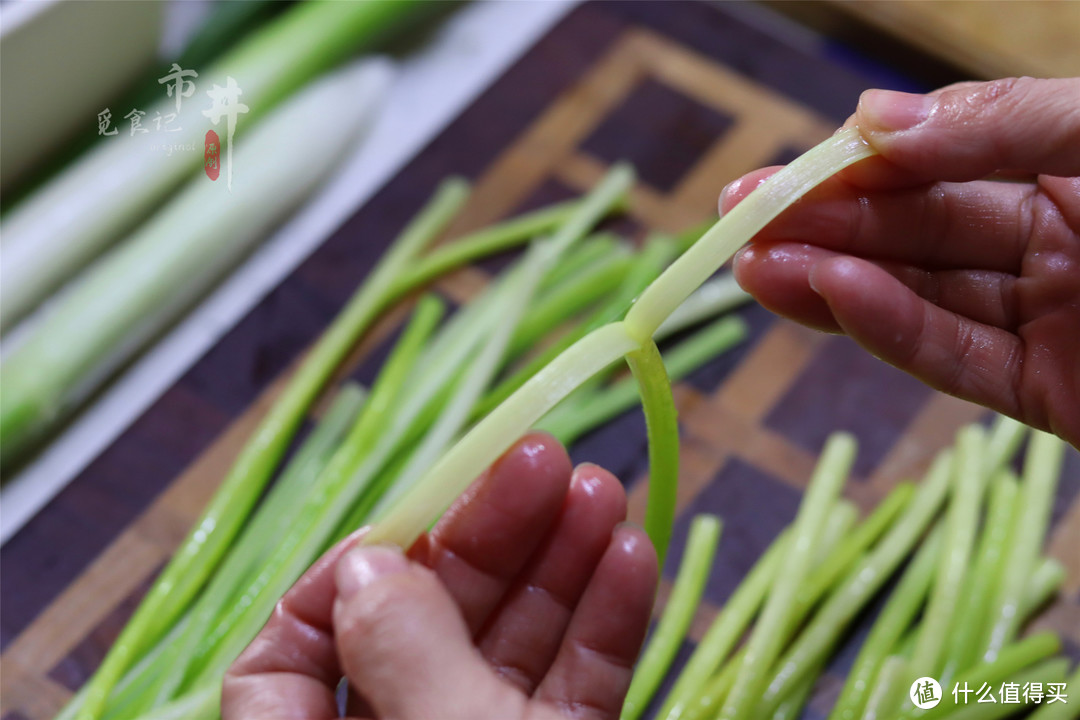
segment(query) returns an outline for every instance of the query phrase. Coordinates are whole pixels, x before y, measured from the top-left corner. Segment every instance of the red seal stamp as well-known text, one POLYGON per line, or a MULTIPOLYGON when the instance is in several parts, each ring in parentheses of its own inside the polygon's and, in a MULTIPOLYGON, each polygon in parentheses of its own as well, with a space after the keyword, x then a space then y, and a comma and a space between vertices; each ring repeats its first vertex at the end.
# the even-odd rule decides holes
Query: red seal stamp
POLYGON ((220 171, 220 142, 219 137, 214 130, 209 130, 206 134, 205 138, 204 161, 204 171, 211 181, 217 181, 220 171))

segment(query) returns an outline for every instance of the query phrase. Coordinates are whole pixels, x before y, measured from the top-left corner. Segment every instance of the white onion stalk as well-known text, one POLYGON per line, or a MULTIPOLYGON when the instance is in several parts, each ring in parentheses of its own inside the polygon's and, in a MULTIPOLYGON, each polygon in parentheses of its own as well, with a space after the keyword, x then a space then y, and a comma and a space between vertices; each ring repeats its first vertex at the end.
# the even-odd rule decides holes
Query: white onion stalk
MULTIPOLYGON (((249 111, 239 116, 235 126, 238 138, 254 127, 259 117, 303 85, 363 46, 376 42, 424 9, 425 3, 313 0, 297 4, 237 46, 209 69, 196 68, 195 94, 184 99, 175 119, 169 119, 177 101, 162 90, 160 103, 148 108, 134 108, 146 112, 141 134, 122 121, 116 121, 117 136, 103 137, 97 148, 81 157, 66 171, 15 206, 2 222, 3 262, 0 271, 0 331, 10 327, 93 258, 132 229, 187 178, 197 173, 203 156, 197 152, 164 153, 156 144, 203 148, 206 131, 214 127, 202 113, 212 105, 206 93, 216 85, 225 88, 232 77, 249 111), (160 128, 154 125, 160 113, 160 128)), ((229 151, 224 120, 215 127, 223 142, 222 159, 229 151)), ((123 117, 128 108, 114 109, 113 118, 123 117)))
POLYGON ((290 101, 238 143, 232 191, 200 175, 189 182, 172 202, 96 263, 52 305, 0 365, 0 385, 4 397, 0 425, 4 440, 0 457, 5 463, 35 442, 100 385, 111 373, 210 287, 283 217, 300 203, 339 161, 344 151, 367 125, 389 79, 385 63, 365 60, 324 79, 290 101))
POLYGON ((657 339, 666 338, 705 320, 722 314, 752 300, 751 296, 739 286, 732 272, 725 272, 701 285, 662 323, 654 335, 657 339))
POLYGON ((414 486, 365 537, 363 543, 392 542, 408 548, 467 486, 549 410, 583 383, 615 361, 651 344, 653 335, 678 306, 761 229, 805 193, 844 168, 875 153, 856 128, 842 130, 772 176, 719 221, 645 289, 623 320, 600 327, 573 344, 498 406, 457 443, 414 486))

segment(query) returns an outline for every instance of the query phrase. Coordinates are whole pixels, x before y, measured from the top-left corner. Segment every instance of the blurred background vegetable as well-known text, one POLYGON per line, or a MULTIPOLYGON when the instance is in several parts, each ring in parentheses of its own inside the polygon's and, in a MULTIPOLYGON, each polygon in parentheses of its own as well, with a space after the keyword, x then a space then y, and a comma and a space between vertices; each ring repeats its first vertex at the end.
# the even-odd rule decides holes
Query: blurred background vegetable
MULTIPOLYGON (((4 261, 0 269, 0 332, 10 327, 87 262, 145 218, 168 193, 200 167, 199 154, 190 152, 169 156, 152 145, 159 141, 149 133, 130 132, 119 134, 78 159, 60 175, 33 192, 3 216, 0 227, 4 235, 4 261)), ((423 0, 334 2, 329 0, 311 0, 296 5, 200 72, 196 82, 202 88, 227 87, 230 76, 242 95, 232 100, 248 107, 237 127, 241 135, 253 126, 258 118, 312 78, 354 52, 373 46, 431 4, 423 0)), ((200 96, 183 103, 179 97, 161 99, 146 114, 174 115, 170 144, 202 146, 208 122, 201 116, 206 107, 200 96)), ((227 152, 227 139, 221 153, 227 152)))
MULTIPOLYGON (((248 0, 243 2, 217 2, 211 6, 207 15, 175 56, 142 73, 131 85, 131 89, 119 99, 111 98, 108 87, 93 83, 86 89, 118 108, 145 108, 160 104, 163 86, 159 79, 169 74, 173 61, 182 68, 202 70, 230 48, 237 40, 256 30, 263 22, 288 8, 289 0, 248 0)), ((7 133, 7 147, 15 146, 28 153, 29 161, 19 161, 6 156, 2 159, 0 210, 4 213, 96 144, 107 141, 94 124, 79 122, 96 114, 101 109, 95 105, 87 105, 82 112, 49 113, 78 124, 69 140, 64 133, 53 133, 39 127, 34 128, 32 141, 19 143, 7 133), (30 155, 28 151, 39 146, 43 148, 30 155)), ((112 10, 119 12, 115 18, 104 18, 117 32, 123 32, 125 42, 158 40, 158 32, 140 33, 133 28, 133 13, 151 12, 160 26, 167 3, 159 2, 134 6, 109 8, 100 3, 86 3, 88 15, 100 22, 102 13, 112 10)), ((9 109, 0 126, 18 118, 42 117, 25 99, 8 95, 5 101, 21 109, 17 115, 9 109)), ((31 43, 48 49, 57 43, 55 36, 27 39, 22 32, 16 32, 4 42, 31 43)), ((36 58, 18 57, 23 48, 7 46, 4 62, 16 61, 31 66, 40 66, 36 58)), ((125 81, 125 74, 105 71, 98 75, 102 83, 112 80, 125 81)), ((53 11, 68 13, 80 11, 74 3, 54 3, 53 11)), ((71 62, 71 55, 51 52, 54 62, 71 62)), ((71 74, 69 67, 60 67, 58 73, 63 77, 71 74)), ((76 21, 67 21, 70 27, 78 26, 76 21)), ((42 94, 27 92, 29 98, 42 94)), ((37 83, 48 82, 38 76, 37 83)), ((84 62, 94 59, 81 56, 84 62)))
POLYGON ((345 150, 369 124, 389 80, 389 68, 369 61, 337 73, 312 85, 273 113, 240 142, 234 161, 244 170, 227 197, 222 197, 222 188, 199 177, 192 180, 141 227, 83 271, 75 282, 57 297, 36 324, 20 337, 0 364, 4 402, 0 412, 0 433, 5 438, 0 453, 0 469, 6 466, 42 439, 121 365, 219 279, 265 234, 309 195, 338 163, 345 150), (306 141, 295 142, 298 126, 306 129, 306 141))
MULTIPOLYGON (((142 83, 124 102, 145 115, 147 127, 129 130, 118 113, 92 136, 83 135, 60 154, 62 165, 47 181, 23 183, 29 189, 0 220, 3 260, 0 264, 0 332, 4 333, 0 380, 5 401, 0 416, 0 469, 6 477, 118 369, 194 304, 325 179, 377 114, 388 78, 376 82, 374 69, 333 91, 316 92, 310 101, 273 116, 275 126, 249 144, 244 138, 276 104, 350 54, 376 46, 436 6, 426 1, 337 3, 314 0, 286 8, 263 2, 218 4, 175 62, 142 83), (225 183, 211 183, 201 174, 182 185, 203 163, 204 135, 214 119, 207 114, 206 89, 237 85, 238 96, 223 99, 242 110, 235 122, 241 150, 234 160, 231 124, 219 125, 219 162, 225 183), (50 302, 13 333, 12 325, 55 293, 50 302), (231 188, 233 160, 240 166, 237 188, 231 188), (166 125, 150 132, 152 117, 166 125), (105 258, 96 256, 118 244, 105 258)), ((16 128, 5 134, 5 147, 10 147, 16 128)))

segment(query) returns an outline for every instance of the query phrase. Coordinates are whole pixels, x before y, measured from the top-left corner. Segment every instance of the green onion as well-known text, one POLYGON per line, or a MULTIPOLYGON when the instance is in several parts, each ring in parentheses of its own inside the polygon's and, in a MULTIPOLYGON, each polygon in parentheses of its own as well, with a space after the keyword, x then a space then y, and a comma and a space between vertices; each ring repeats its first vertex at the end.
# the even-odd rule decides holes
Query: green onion
MULTIPOLYGON (((197 172, 203 158, 195 152, 168 156, 151 148, 152 134, 132 136, 120 134, 79 159, 70 169, 23 201, 4 218, 5 257, 0 272, 0 328, 8 328, 74 272, 133 227, 186 178, 197 172)), ((210 122, 200 114, 207 106, 204 92, 216 84, 225 87, 227 77, 233 77, 249 110, 237 123, 238 133, 246 132, 258 118, 297 89, 356 50, 382 39, 426 7, 423 3, 371 0, 345 3, 319 0, 299 3, 234 49, 196 79, 200 93, 185 104, 175 124, 182 131, 170 134, 172 144, 201 146, 210 122)), ((309 131, 306 143, 279 143, 277 153, 313 142, 318 135, 309 131)), ((172 98, 162 98, 161 105, 149 109, 150 116, 159 108, 163 115, 173 111, 172 98)), ((333 113, 311 113, 307 120, 325 115, 333 118, 333 113)))
POLYGON ((995 569, 1005 549, 1028 558, 1024 587, 1015 592, 1013 624, 1018 627, 1059 588, 1066 574, 1060 562, 1038 556, 1056 476, 1060 474, 1063 443, 1055 438, 1036 436, 1029 448, 1023 491, 1005 465, 1027 431, 1015 422, 998 419, 988 435, 976 424, 958 432, 958 453, 940 452, 919 488, 901 482, 865 522, 853 529, 845 518, 852 509, 848 501, 835 501, 831 509, 815 508, 833 527, 801 545, 815 549, 803 562, 812 568, 794 596, 783 584, 793 550, 787 547, 812 502, 821 502, 812 481, 794 525, 774 542, 769 568, 763 560, 742 583, 690 659, 658 714, 660 720, 705 720, 716 717, 744 717, 759 720, 797 717, 845 629, 915 548, 916 553, 868 635, 831 715, 832 720, 887 720, 925 718, 982 718, 984 711, 940 705, 928 713, 905 704, 912 677, 945 671, 940 683, 998 683, 1016 676, 1038 680, 1034 670, 1063 678, 1067 664, 1060 659, 1032 667, 1060 650, 1060 639, 1048 632, 1007 644, 995 660, 962 663, 964 651, 975 661, 981 653, 979 641, 995 616, 985 611, 1002 581, 995 569), (783 653, 778 662, 757 660, 771 678, 762 690, 751 665, 766 633, 783 653), (766 606, 743 648, 729 656, 766 592, 770 577, 775 578, 766 606), (981 496, 990 473, 994 478, 982 537, 975 543, 981 511, 981 496), (984 572, 990 577, 965 586, 963 596, 957 592, 957 578, 984 572), (1015 526, 1032 532, 1020 542, 1009 542, 1015 526), (951 640, 941 618, 951 616, 958 632, 951 640), (927 635, 936 630, 949 641, 928 642, 927 635), (917 628, 911 625, 926 601, 928 608, 917 628), (934 522, 952 492, 944 522, 934 522), (782 622, 768 608, 784 605, 782 622), (926 669, 920 653, 938 668, 926 669), (1015 501, 1021 491, 1027 495, 1024 502, 1015 501), (782 545, 787 558, 779 560, 782 545))
POLYGON ((746 649, 744 645, 720 670, 711 677, 706 685, 686 710, 684 716, 688 720, 711 720, 716 717, 722 706, 729 696, 736 682, 746 654, 746 649))
MULTIPOLYGON (((280 11, 284 4, 270 0, 249 0, 244 2, 215 3, 207 16, 179 55, 145 73, 132 92, 109 105, 114 108, 144 108, 157 102, 163 97, 163 86, 158 79, 169 73, 174 62, 184 69, 202 70, 226 51, 240 38, 246 35, 272 15, 280 11)), ((48 159, 32 172, 32 176, 25 181, 20 179, 18 185, 0 199, 0 207, 4 213, 54 177, 75 159, 99 143, 108 142, 113 138, 99 135, 95 126, 83 131, 66 146, 50 155, 48 159)))
POLYGON ((1034 431, 1026 454, 1021 492, 1021 508, 1016 517, 1016 524, 1012 537, 1012 545, 1000 575, 1000 582, 990 612, 990 627, 985 645, 984 659, 992 660, 1006 643, 1010 642, 1017 634, 1021 617, 1020 604, 1042 546, 1049 520, 1057 483, 1064 457, 1065 444, 1061 439, 1044 432, 1034 431))
MULTIPOLYGON (((628 168, 617 167, 559 225, 551 238, 537 242, 520 265, 476 302, 458 312, 420 354, 406 382, 397 381, 391 411, 375 425, 383 371, 358 422, 327 465, 281 545, 270 554, 231 607, 223 608, 193 654, 189 652, 173 707, 214 697, 221 672, 260 626, 273 601, 362 506, 375 516, 387 510, 364 540, 411 544, 470 482, 529 427, 575 389, 620 358, 628 357, 645 398, 653 481, 668 475, 672 484, 657 483, 647 514, 652 535, 661 549, 670 530, 678 453, 676 420, 665 370, 652 336, 660 325, 648 326, 656 308, 672 301, 672 292, 649 292, 676 286, 688 296, 708 276, 697 263, 675 263, 646 290, 622 320, 589 330, 522 385, 429 467, 430 460, 462 427, 479 394, 500 363, 517 315, 558 259, 624 197, 634 178, 628 168), (414 485, 398 500, 392 485, 382 483, 382 472, 405 488, 419 475, 414 485), (517 308, 501 323, 504 307, 517 308)), ((198 527, 155 586, 84 695, 81 717, 98 717, 117 680, 126 683, 132 663, 157 653, 154 643, 167 635, 220 559, 276 466, 304 413, 353 341, 402 289, 399 278, 464 197, 441 200, 414 222, 310 355, 239 460, 198 527)), ((871 152, 855 131, 845 131, 785 170, 741 204, 771 218, 794 199, 786 193, 800 191, 871 152)), ((810 561, 821 554, 822 525, 831 514, 846 512, 834 499, 846 469, 851 453, 831 443, 821 472, 825 477, 812 484, 794 530, 791 555, 810 561)), ((765 628, 766 648, 774 657, 788 632, 785 620, 800 608, 793 595, 779 592, 795 575, 807 573, 805 561, 794 573, 780 573, 758 629, 765 628)), ((730 213, 695 246, 697 260, 729 254, 750 237, 728 235, 754 226, 739 219, 747 211, 730 213)), ((763 684, 769 663, 740 652, 727 664, 731 674, 754 670, 763 684)))
POLYGON ((452 400, 442 409, 437 420, 393 485, 372 511, 373 517, 378 518, 397 501, 401 495, 407 492, 444 449, 447 444, 457 436, 468 419, 471 409, 493 377, 506 350, 515 328, 523 317, 544 272, 558 258, 559 248, 550 241, 544 241, 533 246, 519 262, 517 266, 501 280, 489 295, 490 310, 497 321, 481 348, 472 357, 452 400))
POLYGON ((721 522, 716 516, 698 515, 692 521, 680 567, 662 616, 639 660, 620 716, 621 720, 637 720, 643 713, 675 656, 692 621, 696 608, 700 601, 720 538, 721 522))
POLYGON ((406 499, 365 536, 365 543, 394 541, 409 547, 431 523, 494 459, 527 431, 533 423, 572 389, 636 347, 618 322, 599 329, 577 342, 531 379, 470 431, 418 482, 406 499), (450 484, 443 478, 453 478, 455 482, 450 484))
POLYGON ((987 626, 989 606, 996 588, 994 584, 998 577, 997 569, 1001 566, 1010 543, 1011 530, 1015 525, 1014 520, 1019 484, 1012 471, 1002 470, 991 484, 989 503, 979 548, 975 558, 952 636, 950 658, 941 679, 947 681, 959 671, 967 669, 981 657, 983 650, 984 633, 987 626))
MULTIPOLYGON (((854 537, 851 532, 858 519, 858 511, 854 504, 846 499, 839 498, 830 510, 821 535, 812 564, 814 568, 813 577, 818 577, 826 562, 835 558, 839 548, 848 544, 854 537)), ((827 569, 826 574, 832 574, 827 569)), ((806 590, 806 585, 800 590, 806 590)))
MULTIPOLYGON (((671 346, 667 352, 665 361, 673 378, 680 378, 701 365, 744 340, 749 332, 746 322, 736 315, 728 315, 718 319, 671 346)), ((613 393, 618 391, 618 383, 610 389, 613 393)))
POLYGON ((519 356, 532 346, 536 337, 543 337, 562 324, 565 318, 573 316, 609 294, 617 287, 634 261, 628 255, 613 253, 583 269, 580 273, 564 281, 540 296, 527 312, 516 329, 509 345, 507 354, 511 357, 519 356))
POLYGON ((650 339, 640 348, 628 354, 627 360, 640 391, 646 422, 649 462, 648 500, 644 526, 654 546, 661 568, 664 563, 676 512, 676 497, 679 467, 679 435, 676 410, 666 369, 656 344, 650 339))
POLYGON ((923 542, 915 557, 907 568, 863 644, 830 715, 830 720, 857 720, 864 716, 864 711, 874 687, 874 679, 878 677, 889 655, 893 653, 904 633, 909 627, 924 602, 937 567, 942 533, 938 526, 923 542))
POLYGON ((721 711, 722 720, 739 720, 754 716, 754 708, 767 685, 769 671, 782 649, 783 637, 795 610, 795 598, 799 588, 806 577, 830 507, 834 503, 849 472, 856 449, 854 437, 838 432, 830 438, 823 451, 793 525, 789 549, 774 582, 760 617, 748 642, 745 657, 735 683, 721 711))
POLYGON ((903 656, 891 655, 882 662, 879 674, 869 694, 863 711, 861 715, 862 720, 891 720, 895 714, 895 708, 899 706, 904 696, 905 684, 909 674, 909 663, 903 656))
POLYGON ((954 623, 969 566, 974 545, 982 499, 986 438, 981 426, 971 425, 960 430, 957 437, 957 454, 954 468, 953 495, 947 509, 946 536, 935 583, 931 591, 918 639, 910 664, 911 671, 919 676, 939 677, 945 665, 949 627, 954 623))
MULTIPOLYGON (((566 445, 571 444, 584 433, 630 409, 640 400, 640 390, 633 378, 625 378, 599 389, 582 387, 538 422, 537 427, 550 433, 566 445)), ((671 379, 680 379, 696 368, 742 341, 748 332, 746 324, 736 316, 725 316, 665 351, 665 361, 671 379)))
POLYGON ((1044 605, 1057 593, 1067 576, 1067 571, 1061 563, 1052 558, 1043 558, 1036 566, 1031 575, 1029 583, 1020 605, 1022 618, 1027 619, 1036 611, 1044 605))
MULTIPOLYGON (((1006 679, 1022 687, 1028 683, 1052 683, 1064 680, 1067 669, 1067 661, 1063 659, 1045 661, 1024 671, 1020 671, 1006 679)), ((946 720, 995 720, 1013 715, 1018 710, 1015 705, 996 703, 978 703, 971 701, 968 705, 942 717, 946 720)), ((1075 704, 1066 705, 1066 711, 1058 711, 1044 715, 1038 714, 1050 708, 1058 707, 1056 702, 1054 706, 1044 706, 1028 720, 1043 720, 1047 716, 1062 716, 1075 718, 1075 704)))
POLYGON ((602 263, 612 257, 630 257, 634 255, 632 245, 613 233, 602 231, 595 232, 567 251, 560 262, 550 269, 540 283, 539 292, 544 293, 574 278, 580 279, 582 273, 586 273, 595 268, 597 263, 602 263))
MULTIPOLYGON (((1078 708, 1077 695, 1080 691, 1080 665, 1078 665, 1071 676, 1066 681, 1067 690, 1070 694, 1069 702, 1056 702, 1052 704, 1044 704, 1031 715, 1029 720, 1076 720, 1080 715, 1080 708, 1078 708)), ((1045 682, 1050 673, 1044 676, 1030 672, 1033 682, 1045 682)))
MULTIPOLYGON (((816 677, 808 676, 792 694, 783 700, 772 715, 770 720, 799 720, 815 684, 816 677)), ((821 667, 816 674, 820 674, 821 667)))
POLYGON ((744 244, 780 213, 808 191, 842 169, 875 153, 856 128, 841 131, 812 149, 769 178, 722 218, 672 264, 641 296, 628 313, 625 320, 628 331, 636 338, 649 337, 677 307, 744 244))
POLYGON ((1029 427, 1012 418, 1002 415, 997 415, 991 428, 988 443, 988 453, 986 471, 992 473, 997 471, 1013 458, 1029 431, 1029 427))
MULTIPOLYGON (((789 532, 780 535, 760 557, 744 580, 739 584, 702 639, 686 664, 657 714, 658 720, 678 720, 691 716, 690 709, 730 652, 746 629, 763 601, 774 579, 783 555, 786 551, 789 532)), ((716 704, 718 709, 721 698, 716 704)))
MULTIPOLYGON (((607 200, 619 189, 609 182, 596 197, 580 206, 552 240, 539 244, 507 275, 451 320, 427 349, 406 380, 405 368, 397 369, 393 386, 404 392, 380 393, 388 368, 398 367, 396 351, 372 393, 371 407, 394 407, 391 415, 374 418, 368 413, 346 441, 347 454, 335 459, 319 494, 312 498, 304 521, 280 545, 279 557, 268 563, 260 579, 245 593, 250 599, 239 604, 239 609, 220 619, 192 666, 202 669, 194 681, 197 686, 215 680, 257 630, 272 603, 326 544, 353 503, 359 500, 376 515, 396 498, 393 492, 377 497, 370 494, 372 480, 399 446, 415 434, 414 428, 427 424, 428 410, 442 396, 446 381, 468 365, 467 372, 419 446, 410 451, 409 460, 394 470, 380 472, 394 477, 394 487, 407 487, 418 467, 424 467, 454 433, 498 361, 510 332, 543 271, 543 266, 559 259, 557 253, 579 237, 590 216, 595 220, 608 210, 607 200), (421 369, 426 373, 420 383, 412 379, 421 369), (484 345, 477 356, 473 350, 483 341, 484 345), (254 611, 256 599, 262 609, 254 611), (423 368, 431 365, 437 373, 423 368)), ((620 173, 611 176, 620 183, 620 173)))
MULTIPOLYGON (((138 713, 128 710, 150 697, 154 690, 154 680, 172 667, 166 652, 175 640, 186 630, 190 615, 185 613, 155 647, 146 653, 115 686, 110 697, 110 711, 120 712, 130 717, 138 713)), ((55 720, 73 720, 84 701, 87 689, 85 685, 71 699, 61 712, 56 716, 55 720)), ((111 713, 106 712, 105 718, 111 713)))
POLYGON ((397 418, 401 396, 424 345, 443 313, 443 304, 431 295, 422 299, 384 366, 358 419, 306 497, 298 515, 286 534, 277 541, 272 554, 259 568, 257 576, 249 582, 233 605, 217 615, 209 630, 201 634, 198 652, 189 660, 185 675, 198 685, 210 678, 217 680, 265 621, 274 603, 313 561, 328 543, 335 519, 347 510, 349 497, 353 496, 368 478, 360 471, 375 452, 381 436, 378 430, 397 418))
POLYGON ((367 329, 384 307, 387 288, 413 256, 432 240, 466 198, 467 187, 457 180, 443 185, 429 206, 405 229, 365 283, 311 351, 243 449, 206 509, 145 597, 89 683, 80 720, 99 717, 111 687, 145 648, 158 638, 198 591, 230 544, 285 451, 307 409, 358 337, 367 329))
POLYGON ((825 657, 849 623, 873 596, 910 552, 933 519, 945 498, 952 464, 950 453, 944 453, 935 461, 915 496, 900 517, 876 546, 857 563, 840 585, 836 587, 781 659, 760 700, 765 707, 772 707, 791 691, 795 685, 825 657))
POLYGON ((389 293, 392 297, 399 297, 419 286, 423 285, 453 269, 467 264, 473 260, 516 247, 529 240, 558 226, 566 221, 578 205, 577 201, 568 201, 519 216, 437 247, 409 268, 403 270, 399 278, 395 280, 389 293))
POLYGON ((275 547, 274 552, 234 605, 219 617, 215 625, 201 640, 198 652, 188 658, 184 692, 195 692, 208 685, 219 685, 227 667, 261 627, 277 599, 329 543, 328 539, 338 522, 371 478, 372 457, 393 449, 395 442, 390 438, 389 447, 381 446, 379 430, 397 415, 398 398, 424 342, 441 313, 441 304, 429 297, 422 301, 375 384, 366 410, 307 498, 298 521, 275 547))
POLYGON ((621 316, 634 298, 649 282, 657 276, 670 258, 671 246, 662 239, 655 239, 648 244, 640 254, 635 257, 630 268, 614 296, 587 319, 565 333, 490 391, 474 411, 474 417, 479 418, 489 412, 568 347, 591 331, 621 316))
POLYGON ((166 644, 171 672, 159 674, 157 681, 160 685, 157 696, 159 704, 170 699, 183 680, 181 661, 195 650, 201 638, 227 605, 237 600, 238 589, 255 575, 281 537, 285 535, 303 506, 303 500, 344 439, 367 395, 357 384, 349 383, 341 388, 326 414, 285 468, 254 516, 237 540, 192 608, 184 634, 166 644))
POLYGON ((92 266, 58 301, 0 365, 4 402, 0 415, 0 432, 4 437, 0 460, 5 467, 45 436, 108 377, 210 287, 323 179, 368 119, 386 76, 378 66, 359 64, 317 83, 271 116, 241 143, 235 160, 249 175, 237 182, 231 194, 203 178, 190 182, 180 195, 127 240, 92 266), (292 142, 300 124, 312 131, 307 143, 292 142))
POLYGON ((584 238, 589 229, 612 210, 625 202, 625 197, 635 179, 634 171, 630 166, 623 163, 616 163, 607 174, 590 192, 570 216, 549 239, 551 257, 558 258, 573 244, 584 238))
MULTIPOLYGON (((983 662, 959 674, 954 681, 957 686, 974 685, 976 690, 983 682, 995 687, 1035 663, 1039 662, 1060 651, 1062 641, 1051 632, 1043 632, 1029 637, 1005 647, 993 661, 983 662)), ((936 720, 943 717, 952 717, 956 707, 946 700, 934 708, 927 710, 909 707, 899 716, 905 720, 920 718, 924 720, 936 720)), ((1045 681, 1046 677, 1039 677, 1032 680, 1045 681)))
MULTIPOLYGON (((803 609, 799 615, 809 611, 851 567, 874 542, 893 525, 894 521, 910 502, 916 490, 908 482, 897 485, 875 509, 871 515, 850 534, 845 531, 844 536, 837 546, 816 564, 813 574, 799 591, 797 601, 803 609)), ((837 523, 830 522, 835 526, 841 526, 837 523)))
POLYGON ((221 684, 219 683, 202 687, 197 690, 167 704, 155 708, 147 713, 142 715, 139 720, 212 720, 218 718, 220 713, 221 684))
MULTIPOLYGON (((365 536, 364 542, 394 541, 408 547, 478 475, 517 440, 535 421, 579 384, 635 348, 618 322, 599 329, 581 339, 528 381, 495 410, 476 425, 423 476, 404 499, 365 536)), ((578 212, 548 242, 553 256, 557 256, 573 241, 582 237, 593 224, 608 211, 632 183, 633 175, 627 167, 616 167, 582 204, 578 212)))
POLYGON ((622 356, 643 346, 673 310, 754 234, 802 194, 850 164, 875 154, 855 128, 841 131, 783 169, 760 186, 657 278, 631 307, 624 320, 599 328, 569 347, 544 370, 534 376, 468 433, 431 469, 405 501, 366 536, 364 542, 393 541, 408 547, 473 479, 513 443, 527 428, 578 386, 622 356))
POLYGON ((751 300, 751 296, 739 287, 732 273, 727 272, 706 282, 696 290, 662 323, 657 332, 658 337, 665 337, 679 332, 688 327, 732 309, 751 300))

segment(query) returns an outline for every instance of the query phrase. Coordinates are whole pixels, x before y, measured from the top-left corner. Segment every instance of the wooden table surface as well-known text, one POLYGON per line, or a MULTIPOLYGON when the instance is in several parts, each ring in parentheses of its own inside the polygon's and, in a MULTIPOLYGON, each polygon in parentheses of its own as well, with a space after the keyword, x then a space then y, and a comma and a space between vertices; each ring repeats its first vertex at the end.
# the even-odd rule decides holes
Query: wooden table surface
POLYGON ((898 65, 910 68, 912 52, 926 56, 917 62, 924 66, 938 63, 948 66, 946 73, 965 79, 987 79, 1027 75, 1037 77, 1080 77, 1080 3, 1076 0, 821 0, 761 0, 771 8, 812 27, 826 38, 836 39, 877 52, 887 51, 898 65), (897 45, 887 49, 882 45, 897 45))
MULTIPOLYGON (((457 226, 458 232, 585 190, 616 160, 627 158, 640 170, 629 215, 614 227, 639 242, 652 230, 680 231, 712 215, 717 194, 725 182, 755 167, 786 160, 828 135, 867 86, 919 87, 896 73, 817 54, 744 23, 723 8, 698 3, 596 2, 574 10, 438 137, 401 173, 258 306, 85 471, 1 550, 0 718, 50 718, 92 671, 143 592, 184 533, 303 352, 331 319, 389 241, 447 174, 473 179, 475 191, 457 226)), ((792 518, 817 454, 830 431, 848 429, 860 440, 859 460, 845 494, 865 512, 899 481, 919 474, 964 422, 989 419, 980 408, 934 392, 864 352, 847 339, 817 334, 751 306, 741 312, 752 328, 749 341, 676 384, 683 439, 676 545, 682 542, 691 514, 708 509, 726 518, 724 539, 692 641, 775 533, 792 518)), ((1080 649, 1080 454, 1069 452, 1047 550, 1069 570, 1064 592, 1037 623, 1058 630, 1074 657, 1080 649)), ((629 487, 633 517, 642 516, 647 462, 641 413, 631 412, 577 442, 571 455, 609 466, 629 487)), ((468 300, 490 277, 486 266, 462 270, 440 282, 436 288, 452 301, 468 300)), ((357 349, 347 373, 369 382, 373 371, 369 358, 402 317, 393 313, 357 349)), ((807 715, 819 717, 852 657, 846 651, 831 668, 807 715)), ((669 575, 678 560, 677 546, 667 565, 669 575)))
POLYGON ((972 77, 985 79, 1021 75, 1040 77, 1080 77, 1080 3, 1075 0, 937 0, 929 2, 830 0, 837 10, 898 36, 926 53, 940 57, 971 73, 972 77))

